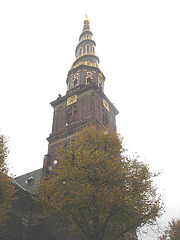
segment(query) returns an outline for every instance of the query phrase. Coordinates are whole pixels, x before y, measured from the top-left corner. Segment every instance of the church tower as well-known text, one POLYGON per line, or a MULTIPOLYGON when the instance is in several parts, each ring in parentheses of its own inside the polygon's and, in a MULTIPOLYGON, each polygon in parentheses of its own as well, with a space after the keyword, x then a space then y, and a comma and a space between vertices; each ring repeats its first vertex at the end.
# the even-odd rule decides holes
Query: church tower
POLYGON ((49 143, 48 146, 48 154, 44 157, 43 174, 47 174, 51 171, 53 166, 56 162, 56 148, 60 146, 62 142, 63 142, 76 135, 79 130, 85 125, 90 124, 94 124, 104 126, 110 126, 110 130, 116 131, 116 122, 115 117, 119 112, 106 96, 104 93, 105 76, 99 67, 99 59, 95 52, 96 44, 92 37, 93 35, 90 29, 90 21, 86 15, 86 17, 83 22, 83 29, 81 35, 80 33, 79 42, 75 50, 75 56, 76 58, 72 66, 67 75, 66 83, 67 85, 67 91, 65 96, 60 96, 55 101, 51 102, 51 106, 54 108, 54 112, 52 128, 52 132, 47 139, 49 143))

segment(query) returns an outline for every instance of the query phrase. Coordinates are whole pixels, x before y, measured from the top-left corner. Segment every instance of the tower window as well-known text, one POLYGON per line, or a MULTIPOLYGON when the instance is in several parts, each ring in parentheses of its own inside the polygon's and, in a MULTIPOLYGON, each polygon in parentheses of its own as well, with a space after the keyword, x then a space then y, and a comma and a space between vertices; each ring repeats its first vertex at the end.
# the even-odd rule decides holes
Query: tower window
POLYGON ((76 73, 73 77, 73 88, 74 88, 78 86, 78 73, 76 73))
POLYGON ((86 83, 86 85, 90 84, 92 82, 93 76, 92 78, 92 73, 91 72, 87 72, 86 83))
POLYGON ((102 92, 103 90, 103 80, 101 76, 100 75, 98 79, 99 85, 99 87, 102 92))
POLYGON ((71 123, 72 121, 72 112, 68 112, 67 123, 71 123))
POLYGON ((87 85, 91 83, 92 81, 92 80, 89 76, 86 80, 86 83, 87 85))
POLYGON ((92 53, 95 54, 95 49, 93 45, 92 49, 92 53))
POLYGON ((108 115, 106 111, 107 110, 103 110, 103 125, 107 126, 108 124, 108 115))
POLYGON ((83 53, 83 48, 80 48, 80 55, 84 54, 83 53))
POLYGON ((77 80, 76 78, 73 82, 73 86, 74 88, 78 85, 77 80))
POLYGON ((102 92, 102 81, 101 83, 100 81, 99 86, 102 92))
POLYGON ((78 116, 77 111, 77 105, 73 105, 68 108, 67 118, 67 122, 68 124, 72 122, 77 120, 78 116))
POLYGON ((88 45, 86 46, 87 52, 88 54, 90 51, 90 46, 88 45))

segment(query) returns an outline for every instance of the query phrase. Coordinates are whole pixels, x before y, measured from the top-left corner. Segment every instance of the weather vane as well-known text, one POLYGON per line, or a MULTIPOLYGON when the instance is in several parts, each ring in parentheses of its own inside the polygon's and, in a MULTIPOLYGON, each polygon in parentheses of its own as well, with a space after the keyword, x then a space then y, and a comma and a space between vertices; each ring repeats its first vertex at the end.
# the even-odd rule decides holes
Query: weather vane
POLYGON ((85 18, 88 18, 87 12, 84 12, 85 18))

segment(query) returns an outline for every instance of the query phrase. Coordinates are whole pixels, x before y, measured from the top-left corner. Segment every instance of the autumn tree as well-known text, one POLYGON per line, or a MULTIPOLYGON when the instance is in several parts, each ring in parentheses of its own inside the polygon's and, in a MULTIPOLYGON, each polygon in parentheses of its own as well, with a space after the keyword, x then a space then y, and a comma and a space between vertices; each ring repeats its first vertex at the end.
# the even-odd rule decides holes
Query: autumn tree
POLYGON ((79 231, 85 235, 88 240, 123 239, 129 234, 132 235, 133 231, 144 224, 153 224, 160 215, 162 209, 160 197, 157 192, 152 180, 154 174, 149 171, 149 166, 135 159, 125 156, 125 152, 122 146, 122 138, 117 134, 109 130, 109 128, 104 128, 92 126, 84 128, 78 136, 67 143, 57 151, 57 158, 58 162, 57 167, 53 170, 51 175, 41 179, 38 189, 37 201, 41 204, 45 212, 52 216, 58 222, 64 215, 68 216, 73 225, 74 229, 79 231))
POLYGON ((168 228, 167 226, 163 234, 159 239, 162 240, 179 240, 180 238, 180 219, 174 219, 168 223, 168 228))
POLYGON ((6 222, 8 216, 7 212, 8 213, 11 207, 12 199, 13 201, 13 196, 15 192, 14 187, 12 183, 12 178, 8 176, 7 158, 8 154, 7 140, 5 136, 4 135, 0 135, 0 234, 6 222))

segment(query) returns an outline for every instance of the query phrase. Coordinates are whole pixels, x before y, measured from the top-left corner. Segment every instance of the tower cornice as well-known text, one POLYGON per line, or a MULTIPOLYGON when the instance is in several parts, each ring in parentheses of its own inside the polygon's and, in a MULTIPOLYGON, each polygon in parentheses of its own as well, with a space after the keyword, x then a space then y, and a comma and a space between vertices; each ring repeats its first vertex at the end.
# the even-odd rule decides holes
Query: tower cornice
POLYGON ((91 83, 91 84, 83 86, 83 87, 80 86, 75 89, 71 90, 70 89, 64 97, 60 97, 58 98, 54 101, 50 103, 52 107, 55 107, 61 103, 67 100, 67 98, 68 98, 74 95, 75 94, 79 95, 80 94, 84 92, 86 92, 91 89, 95 90, 99 95, 103 100, 103 98, 107 101, 111 108, 114 114, 117 115, 119 112, 116 108, 107 97, 99 88, 96 83, 91 83))
POLYGON ((85 69, 83 70, 93 71, 98 73, 102 75, 103 79, 103 81, 105 81, 105 77, 103 73, 100 69, 98 65, 94 65, 94 67, 92 63, 89 63, 92 65, 88 65, 87 62, 83 64, 81 61, 80 64, 71 68, 68 73, 67 79, 66 82, 66 84, 70 75, 75 73, 76 72, 80 70, 81 70, 85 69))
POLYGON ((92 53, 87 53, 82 55, 78 57, 77 56, 77 60, 76 58, 74 62, 73 61, 73 66, 72 67, 78 63, 79 61, 83 61, 83 58, 85 62, 91 62, 87 60, 88 55, 90 57, 91 57, 95 58, 97 61, 98 64, 99 62, 99 57, 92 53))

